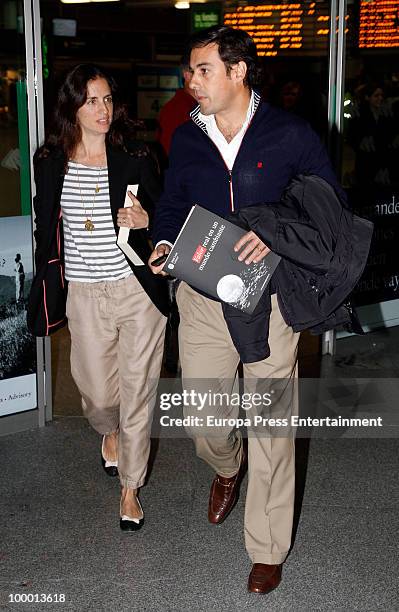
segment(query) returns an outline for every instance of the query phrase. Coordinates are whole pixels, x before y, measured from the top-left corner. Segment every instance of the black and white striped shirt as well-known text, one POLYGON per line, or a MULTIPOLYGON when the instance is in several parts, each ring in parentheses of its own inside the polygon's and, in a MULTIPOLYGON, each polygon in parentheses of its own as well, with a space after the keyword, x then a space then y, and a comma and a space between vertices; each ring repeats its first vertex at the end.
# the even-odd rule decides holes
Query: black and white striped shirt
POLYGON ((61 205, 63 218, 65 263, 65 276, 67 280, 86 282, 110 281, 124 278, 133 273, 123 254, 116 245, 116 236, 110 206, 108 175, 108 168, 90 167, 70 161, 68 165, 68 171, 65 176, 61 199, 61 205), (85 230, 85 223, 87 219, 91 220, 94 226, 92 231, 85 230), (100 188, 96 194, 96 186, 100 188))

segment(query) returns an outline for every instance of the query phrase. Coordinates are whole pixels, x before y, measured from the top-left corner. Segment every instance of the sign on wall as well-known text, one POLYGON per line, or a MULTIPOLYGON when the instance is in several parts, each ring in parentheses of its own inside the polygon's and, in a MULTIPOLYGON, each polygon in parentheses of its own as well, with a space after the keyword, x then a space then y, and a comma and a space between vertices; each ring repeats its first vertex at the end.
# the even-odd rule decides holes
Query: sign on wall
POLYGON ((361 0, 360 5, 359 48, 390 48, 399 47, 399 0, 361 0))
POLYGON ((260 56, 274 57, 278 55, 295 52, 308 53, 327 52, 330 27, 330 7, 327 1, 316 2, 300 2, 274 3, 270 2, 242 4, 238 2, 224 14, 224 25, 245 30, 253 38, 260 56))
POLYGON ((162 106, 172 98, 175 92, 181 85, 181 79, 179 67, 138 66, 137 83, 137 115, 139 119, 157 119, 162 106))
POLYGON ((221 5, 216 5, 206 4, 202 6, 200 5, 191 5, 191 28, 192 32, 194 32, 207 28, 219 25, 221 22, 221 5))
POLYGON ((36 388, 36 343, 34 337, 29 333, 26 323, 26 304, 32 280, 33 271, 31 235, 31 216, 26 216, 0 218, 0 416, 33 409, 37 407, 36 388))

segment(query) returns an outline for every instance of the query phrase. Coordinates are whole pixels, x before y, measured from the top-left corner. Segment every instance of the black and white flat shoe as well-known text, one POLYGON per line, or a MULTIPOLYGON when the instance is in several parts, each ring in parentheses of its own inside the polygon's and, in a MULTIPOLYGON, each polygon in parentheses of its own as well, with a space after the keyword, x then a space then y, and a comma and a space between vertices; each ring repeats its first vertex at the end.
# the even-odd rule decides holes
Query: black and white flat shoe
POLYGON ((118 462, 116 461, 109 461, 104 458, 104 441, 105 437, 104 435, 102 439, 101 454, 101 460, 102 466, 107 475, 111 477, 115 477, 118 476, 118 462))
POLYGON ((142 515, 140 519, 131 517, 127 515, 121 515, 120 522, 120 529, 125 532, 134 532, 139 530, 143 527, 144 523, 144 514, 140 502, 138 498, 136 498, 141 511, 142 515))

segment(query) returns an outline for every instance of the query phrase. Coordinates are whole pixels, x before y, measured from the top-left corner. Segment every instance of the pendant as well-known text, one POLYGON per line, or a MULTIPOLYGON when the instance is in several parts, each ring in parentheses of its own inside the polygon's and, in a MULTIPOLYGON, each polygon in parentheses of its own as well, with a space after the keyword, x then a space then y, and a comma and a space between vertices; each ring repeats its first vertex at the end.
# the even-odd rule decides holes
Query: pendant
POLYGON ((92 231, 94 230, 94 226, 93 222, 89 219, 86 219, 85 223, 84 225, 86 230, 91 232, 92 231))
POLYGON ((96 185, 95 190, 95 192, 96 194, 100 192, 100 189, 98 185, 96 185))

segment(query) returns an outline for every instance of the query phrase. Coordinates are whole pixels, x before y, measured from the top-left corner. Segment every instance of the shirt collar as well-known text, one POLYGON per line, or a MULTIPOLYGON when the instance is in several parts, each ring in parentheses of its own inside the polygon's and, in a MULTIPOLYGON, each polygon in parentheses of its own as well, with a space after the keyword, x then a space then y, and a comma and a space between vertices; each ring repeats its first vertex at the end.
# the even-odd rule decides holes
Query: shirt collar
MULTIPOLYGON (((195 123, 208 134, 208 129, 211 125, 211 122, 217 123, 215 121, 214 115, 203 115, 200 111, 200 105, 197 105, 190 114, 191 117, 194 122, 195 123)), ((243 125, 246 128, 252 119, 259 105, 261 98, 259 94, 253 90, 251 90, 251 96, 249 104, 245 121, 243 125)))

